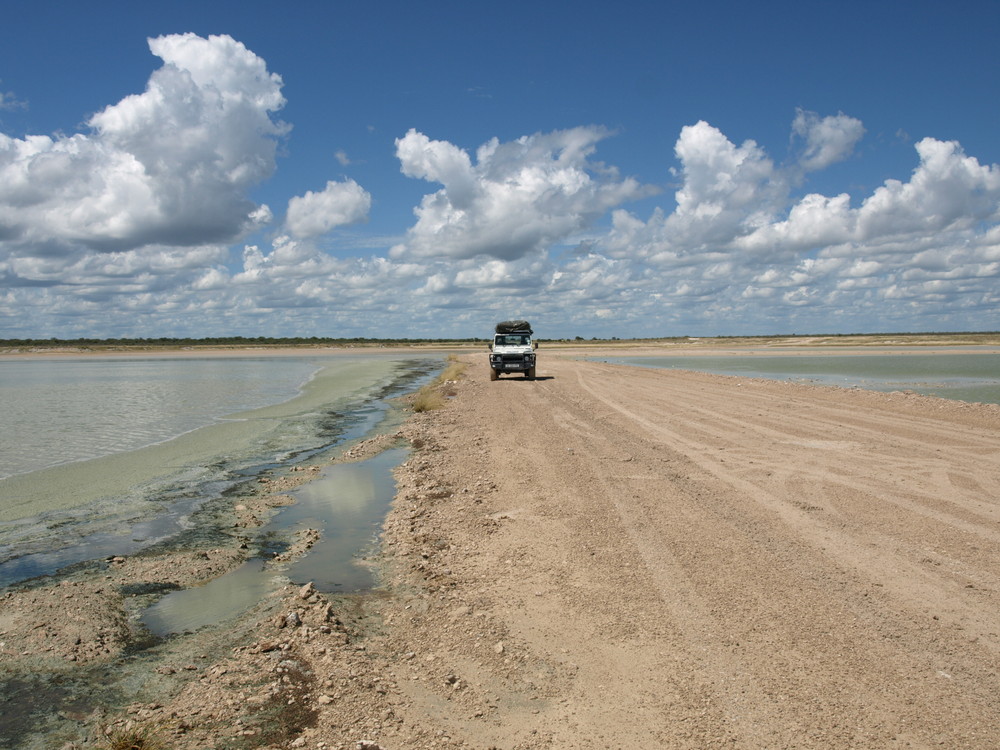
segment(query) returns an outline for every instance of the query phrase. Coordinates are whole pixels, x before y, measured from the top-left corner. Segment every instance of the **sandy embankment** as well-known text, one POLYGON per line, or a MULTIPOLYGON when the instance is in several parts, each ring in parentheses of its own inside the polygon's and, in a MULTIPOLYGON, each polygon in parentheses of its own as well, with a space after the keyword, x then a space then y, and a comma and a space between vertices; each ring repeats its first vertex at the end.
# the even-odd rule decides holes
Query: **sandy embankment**
POLYGON ((715 748, 999 747, 1000 709, 1000 409, 903 394, 884 394, 680 372, 645 370, 542 356, 537 382, 511 378, 489 383, 482 355, 467 355, 473 364, 445 410, 415 416, 402 430, 415 450, 399 473, 399 493, 384 536, 385 592, 334 607, 310 590, 291 589, 227 635, 226 652, 189 664, 191 676, 171 698, 132 706, 132 715, 163 723, 175 747, 205 747, 222 737, 238 737, 245 747, 349 748, 362 739, 392 749, 425 747, 572 748, 624 747, 715 748), (262 716, 284 705, 282 732, 265 731, 262 716))

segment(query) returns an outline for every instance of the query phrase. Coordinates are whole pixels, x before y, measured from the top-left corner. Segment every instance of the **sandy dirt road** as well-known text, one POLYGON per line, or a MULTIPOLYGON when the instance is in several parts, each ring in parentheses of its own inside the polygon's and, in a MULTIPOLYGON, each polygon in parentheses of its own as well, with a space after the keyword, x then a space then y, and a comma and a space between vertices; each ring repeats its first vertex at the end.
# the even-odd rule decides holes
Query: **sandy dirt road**
POLYGON ((472 364, 447 409, 416 418, 409 431, 419 448, 400 473, 400 495, 385 534, 397 590, 412 593, 386 605, 382 650, 401 697, 394 707, 399 733, 384 736, 384 747, 424 746, 429 740, 477 747, 1000 748, 1000 409, 903 394, 884 394, 672 371, 643 370, 549 356, 540 358, 539 379, 489 381, 484 357, 466 357, 472 364))

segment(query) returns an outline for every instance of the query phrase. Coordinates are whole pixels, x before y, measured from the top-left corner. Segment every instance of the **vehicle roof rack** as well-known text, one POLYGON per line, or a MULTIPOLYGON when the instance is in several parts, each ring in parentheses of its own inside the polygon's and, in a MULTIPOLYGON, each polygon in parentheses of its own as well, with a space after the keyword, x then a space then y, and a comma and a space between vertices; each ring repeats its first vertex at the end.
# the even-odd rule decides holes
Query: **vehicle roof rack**
POLYGON ((499 334, 512 333, 522 333, 533 334, 530 322, 522 320, 513 320, 500 322, 496 324, 495 332, 499 334))

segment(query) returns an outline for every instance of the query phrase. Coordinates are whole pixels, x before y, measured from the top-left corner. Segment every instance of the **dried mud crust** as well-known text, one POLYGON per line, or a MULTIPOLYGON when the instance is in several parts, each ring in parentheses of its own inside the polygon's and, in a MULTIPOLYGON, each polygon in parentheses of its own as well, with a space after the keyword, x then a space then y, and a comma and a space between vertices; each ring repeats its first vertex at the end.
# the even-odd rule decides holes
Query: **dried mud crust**
MULTIPOLYGON (((131 704, 125 720, 158 726, 173 748, 586 748, 625 747, 708 748, 1000 747, 1000 678, 995 667, 1000 649, 1000 409, 903 394, 883 394, 545 358, 537 381, 491 380, 481 356, 469 356, 471 366, 443 410, 415 415, 399 430, 414 448, 397 473, 398 495, 385 527, 381 552, 382 589, 371 595, 331 599, 306 586, 282 589, 226 632, 181 639, 161 657, 158 676, 174 686, 159 699, 131 704)), ((91 633, 114 632, 121 622, 100 618, 95 605, 91 633)), ((361 458, 382 447, 375 443, 341 459, 361 458)), ((210 556, 187 561, 196 566, 223 565, 210 556)), ((270 498, 288 491, 277 481, 266 489, 270 498)))

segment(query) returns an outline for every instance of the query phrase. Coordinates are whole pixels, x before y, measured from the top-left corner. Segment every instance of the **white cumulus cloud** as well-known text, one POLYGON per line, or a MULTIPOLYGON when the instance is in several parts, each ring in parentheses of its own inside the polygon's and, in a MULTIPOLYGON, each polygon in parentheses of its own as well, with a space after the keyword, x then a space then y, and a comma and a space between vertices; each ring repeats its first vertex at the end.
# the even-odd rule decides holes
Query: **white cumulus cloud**
POLYGON ((793 133, 805 140, 805 147, 800 159, 800 165, 806 172, 825 168, 848 157, 865 132, 862 121, 840 113, 834 116, 821 117, 817 114, 799 109, 793 124, 793 133))
POLYGON ((301 238, 314 237, 327 233, 336 227, 356 223, 365 220, 371 205, 371 195, 351 179, 343 182, 328 181, 324 190, 320 192, 307 191, 305 195, 293 197, 289 202, 286 221, 287 226, 292 235, 301 238))
POLYGON ((758 225, 768 222, 786 194, 787 186, 784 175, 775 169, 773 162, 755 142, 748 141, 737 147, 714 127, 702 121, 682 129, 674 150, 682 165, 683 186, 675 195, 677 206, 673 214, 666 219, 667 233, 685 250, 694 250, 707 244, 715 244, 751 230, 758 225))
POLYGON ((855 117, 797 111, 790 127, 789 157, 776 159, 754 140, 735 141, 704 120, 679 129, 672 153, 648 154, 674 191, 642 214, 623 205, 656 192, 597 160, 597 148, 610 131, 588 126, 485 143, 473 151, 412 129, 394 142, 401 175, 434 184, 406 220, 383 236, 362 237, 368 257, 354 257, 322 236, 368 218, 374 196, 347 178, 289 198, 283 223, 266 239, 248 234, 275 222, 271 209, 249 199, 250 190, 274 172, 276 147, 288 127, 272 119, 283 104, 281 81, 260 58, 232 39, 184 34, 150 40, 150 49, 164 61, 144 90, 95 114, 82 134, 0 137, 0 312, 10 336, 135 335, 197 335, 238 332, 248 335, 480 335, 497 319, 519 316, 543 322, 547 334, 651 335, 974 327, 1000 310, 1000 168, 967 155, 957 142, 925 138, 915 143, 913 169, 870 190, 849 189, 829 195, 801 190, 804 176, 851 157, 866 130, 855 117))
POLYGON ((417 222, 408 232, 404 242, 391 250, 392 258, 444 258, 461 259, 485 256, 508 261, 538 252, 584 228, 612 207, 646 194, 647 190, 632 178, 622 179, 589 159, 597 142, 609 134, 601 128, 577 128, 570 130, 527 136, 502 144, 495 138, 478 148, 475 161, 464 150, 448 142, 433 140, 413 129, 395 142, 402 172, 408 176, 442 184, 444 188, 426 196, 415 210, 417 222))
POLYGON ((1000 220, 1000 168, 996 165, 981 165, 975 157, 966 156, 957 142, 923 138, 915 147, 921 161, 908 183, 890 179, 865 200, 858 214, 860 238, 870 240, 893 234, 927 233, 972 228, 980 222, 1000 220))
POLYGON ((88 132, 67 136, 29 136, 21 139, 0 135, 0 235, 9 251, 37 254, 64 254, 80 250, 121 251, 159 244, 186 246, 232 240, 261 217, 260 209, 247 196, 247 190, 272 174, 275 166, 276 141, 287 129, 270 116, 284 105, 280 77, 267 71, 265 62, 229 36, 200 37, 187 33, 149 39, 150 50, 164 62, 151 76, 144 92, 127 97, 91 117, 88 132))
POLYGON ((772 321, 795 320, 825 331, 840 321, 862 320, 889 330, 918 313, 943 320, 977 310, 995 310, 1000 291, 1000 267, 996 225, 1000 218, 1000 169, 965 154, 958 143, 925 138, 914 146, 918 162, 908 181, 889 179, 869 194, 791 197, 800 169, 820 169, 848 155, 864 130, 860 122, 843 115, 825 118, 799 111, 792 129, 808 143, 800 162, 781 169, 753 141, 736 146, 714 127, 702 122, 682 130, 675 149, 682 179, 673 212, 659 206, 646 221, 622 209, 613 212, 611 230, 589 248, 626 263, 635 287, 657 293, 662 316, 667 320, 681 312, 698 310, 702 320, 719 320, 737 329, 743 319, 755 320, 757 326, 778 325, 772 321))

